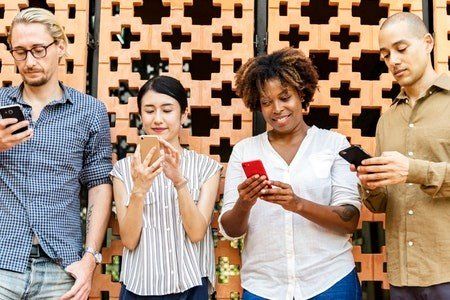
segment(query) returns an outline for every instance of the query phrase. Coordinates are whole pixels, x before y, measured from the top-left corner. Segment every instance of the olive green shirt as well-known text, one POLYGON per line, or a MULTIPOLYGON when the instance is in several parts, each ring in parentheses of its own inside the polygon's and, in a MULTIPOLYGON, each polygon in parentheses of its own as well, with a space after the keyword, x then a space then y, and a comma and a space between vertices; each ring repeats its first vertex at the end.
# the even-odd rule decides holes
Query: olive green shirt
POLYGON ((370 191, 360 190, 363 202, 372 212, 385 212, 386 246, 389 283, 395 286, 428 286, 450 281, 450 87, 450 78, 446 75, 440 75, 434 83, 416 102, 413 108, 404 91, 399 94, 389 110, 382 115, 378 123, 376 132, 377 156, 386 151, 397 151, 410 158, 409 171, 405 184, 396 184, 370 191))

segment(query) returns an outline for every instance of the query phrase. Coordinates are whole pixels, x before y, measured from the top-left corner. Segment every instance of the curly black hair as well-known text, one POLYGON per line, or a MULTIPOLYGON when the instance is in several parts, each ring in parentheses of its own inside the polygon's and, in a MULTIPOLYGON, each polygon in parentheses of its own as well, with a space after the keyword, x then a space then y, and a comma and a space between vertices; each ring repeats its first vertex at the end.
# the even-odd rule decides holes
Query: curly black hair
POLYGON ((299 50, 293 48, 287 47, 269 54, 256 57, 249 59, 238 71, 236 75, 236 92, 238 96, 243 98, 244 104, 252 111, 260 110, 260 97, 264 91, 264 87, 266 82, 272 79, 278 79, 283 86, 289 86, 295 89, 303 101, 302 106, 305 110, 309 105, 317 88, 318 78, 318 73, 310 59, 299 50))

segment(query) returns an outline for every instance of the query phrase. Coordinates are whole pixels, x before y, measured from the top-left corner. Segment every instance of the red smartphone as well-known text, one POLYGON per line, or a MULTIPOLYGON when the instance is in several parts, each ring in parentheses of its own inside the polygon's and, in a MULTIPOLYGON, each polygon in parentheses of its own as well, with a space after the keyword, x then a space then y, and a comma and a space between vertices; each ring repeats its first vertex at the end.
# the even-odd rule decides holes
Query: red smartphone
MULTIPOLYGON (((257 174, 261 176, 263 175, 265 176, 267 180, 269 180, 265 169, 261 160, 252 160, 254 161, 243 162, 242 165, 243 168, 247 178, 249 178, 257 174)), ((272 188, 269 184, 268 188, 272 188)))

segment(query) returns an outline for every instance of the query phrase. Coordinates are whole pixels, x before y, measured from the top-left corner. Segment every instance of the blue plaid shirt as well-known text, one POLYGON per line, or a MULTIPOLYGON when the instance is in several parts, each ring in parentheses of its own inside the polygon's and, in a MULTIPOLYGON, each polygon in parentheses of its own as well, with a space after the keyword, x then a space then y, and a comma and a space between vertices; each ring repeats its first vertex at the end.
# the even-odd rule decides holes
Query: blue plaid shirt
POLYGON ((81 185, 86 185, 88 189, 101 184, 110 183, 109 174, 112 168, 109 122, 106 109, 103 103, 92 97, 60 84, 64 91, 63 99, 50 102, 42 111, 38 120, 33 122, 31 115, 31 107, 22 99, 22 87, 0 88, 0 106, 19 104, 23 107, 24 114, 34 130, 33 138, 6 151, 0 153, 0 268, 24 273, 26 269, 31 248, 33 233, 37 236, 44 251, 57 263, 65 267, 81 258, 82 250, 82 240, 79 193, 81 185))

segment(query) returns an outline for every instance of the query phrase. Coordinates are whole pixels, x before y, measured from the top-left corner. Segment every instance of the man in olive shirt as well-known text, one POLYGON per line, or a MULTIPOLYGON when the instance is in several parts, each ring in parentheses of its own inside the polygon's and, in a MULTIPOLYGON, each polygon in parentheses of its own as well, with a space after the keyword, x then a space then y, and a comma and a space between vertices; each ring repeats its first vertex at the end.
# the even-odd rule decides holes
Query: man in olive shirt
POLYGON ((386 241, 388 272, 388 279, 391 285, 391 299, 450 299, 450 78, 445 75, 438 75, 432 66, 431 57, 434 41, 420 18, 410 13, 399 13, 388 18, 381 27, 379 36, 380 52, 383 59, 402 89, 389 110, 383 114, 377 125, 376 140, 377 144, 376 157, 364 161, 362 166, 358 168, 358 175, 361 181, 362 200, 372 212, 386 213, 386 241))

